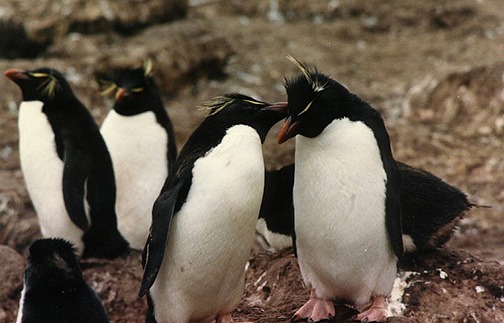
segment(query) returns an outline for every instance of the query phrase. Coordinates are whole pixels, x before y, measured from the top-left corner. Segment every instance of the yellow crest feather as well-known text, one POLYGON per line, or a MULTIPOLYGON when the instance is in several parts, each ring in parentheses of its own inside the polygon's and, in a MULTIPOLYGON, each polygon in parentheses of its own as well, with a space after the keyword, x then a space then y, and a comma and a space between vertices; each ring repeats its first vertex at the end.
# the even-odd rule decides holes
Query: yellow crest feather
POLYGON ((292 62, 295 66, 299 68, 314 91, 315 92, 319 92, 323 91, 326 87, 327 86, 327 82, 323 84, 320 83, 317 79, 313 80, 312 75, 312 74, 305 65, 304 65, 297 60, 297 59, 290 55, 286 56, 286 58, 292 62))
POLYGON ((104 80, 100 80, 97 82, 99 82, 101 90, 101 95, 106 96, 108 96, 114 93, 118 87, 115 83, 110 81, 104 80))
POLYGON ((225 96, 219 96, 212 99, 214 100, 204 102, 204 103, 199 106, 200 111, 201 110, 214 110, 207 116, 211 116, 216 114, 221 111, 225 108, 230 104, 235 101, 235 99, 225 96))
POLYGON ((51 98, 54 97, 56 91, 60 89, 60 86, 55 76, 49 74, 48 75, 44 77, 48 78, 38 87, 42 89, 42 93, 46 95, 51 98))
POLYGON ((151 76, 152 76, 153 63, 152 59, 149 58, 144 61, 143 70, 144 68, 144 76, 148 77, 151 76))

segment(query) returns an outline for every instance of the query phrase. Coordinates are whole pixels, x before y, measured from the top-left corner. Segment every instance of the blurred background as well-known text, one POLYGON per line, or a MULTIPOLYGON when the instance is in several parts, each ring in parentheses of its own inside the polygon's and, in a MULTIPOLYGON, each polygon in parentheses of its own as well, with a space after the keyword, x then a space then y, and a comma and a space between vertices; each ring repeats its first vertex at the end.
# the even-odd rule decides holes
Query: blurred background
MULTIPOLYGON (((46 66, 58 69, 65 74, 79 99, 88 107, 99 124, 113 104, 112 99, 100 95, 97 76, 115 67, 138 67, 149 57, 154 63, 153 72, 163 93, 168 112, 173 121, 179 149, 207 113, 196 108, 202 102, 229 92, 239 92, 269 102, 286 99, 283 86, 284 78, 294 77, 299 71, 285 57, 291 55, 342 83, 381 112, 392 140, 392 147, 396 159, 431 172, 467 193, 471 202, 492 207, 472 209, 449 244, 504 267, 504 224, 502 219, 504 196, 504 2, 500 0, 353 0, 259 0, 255 1, 177 0, 1 0, 0 5, 0 71, 11 68, 30 69, 46 66)), ((9 246, 25 256, 28 245, 40 235, 34 211, 26 191, 19 167, 17 117, 21 94, 17 86, 5 77, 0 77, 0 244, 9 246)), ((268 168, 278 168, 293 161, 293 141, 280 146, 276 144, 278 125, 272 130, 265 146, 265 161, 268 168)))

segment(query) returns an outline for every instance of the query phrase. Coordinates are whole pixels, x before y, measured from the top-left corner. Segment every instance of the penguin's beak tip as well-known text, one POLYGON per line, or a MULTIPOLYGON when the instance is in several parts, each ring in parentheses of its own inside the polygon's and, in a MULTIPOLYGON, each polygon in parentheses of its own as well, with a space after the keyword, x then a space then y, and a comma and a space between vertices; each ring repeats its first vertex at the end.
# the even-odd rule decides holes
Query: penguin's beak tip
POLYGON ((22 71, 17 69, 10 69, 6 71, 5 71, 4 75, 13 81, 29 78, 25 75, 24 75, 22 71))
POLYGON ((117 92, 115 96, 115 101, 119 102, 119 101, 123 99, 124 97, 129 96, 129 92, 125 89, 124 88, 120 88, 117 92))
POLYGON ((288 117, 285 121, 279 133, 278 140, 278 144, 281 144, 296 135, 296 134, 295 130, 297 126, 299 121, 292 123, 291 117, 288 117))

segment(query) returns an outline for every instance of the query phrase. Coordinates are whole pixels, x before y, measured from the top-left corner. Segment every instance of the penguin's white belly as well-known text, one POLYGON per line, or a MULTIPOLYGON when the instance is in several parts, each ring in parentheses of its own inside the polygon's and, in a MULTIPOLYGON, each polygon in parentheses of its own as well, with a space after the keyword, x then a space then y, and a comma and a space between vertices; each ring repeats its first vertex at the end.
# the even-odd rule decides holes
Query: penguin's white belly
POLYGON ((315 288, 317 296, 327 299, 342 300, 359 305, 367 304, 373 295, 389 295, 396 273, 396 258, 389 241, 385 221, 386 174, 384 170, 376 140, 371 129, 361 122, 353 122, 345 118, 334 121, 316 138, 297 137, 294 197, 296 241, 298 256, 301 272, 306 284, 315 288))
POLYGON ((167 131, 157 122, 153 112, 147 112, 133 116, 122 116, 111 109, 101 128, 101 132, 111 156, 115 175, 117 191, 116 206, 118 229, 134 249, 142 249, 145 245, 151 222, 151 213, 153 204, 158 196, 168 174, 167 147, 168 140, 167 131))
POLYGON ((20 106, 18 123, 19 129, 19 145, 21 166, 27 189, 38 216, 42 237, 59 237, 71 241, 77 249, 80 255, 84 249, 81 239, 83 233, 71 220, 67 212, 63 197, 63 162, 59 159, 56 149, 55 136, 51 126, 46 116, 42 111, 43 103, 39 101, 23 101, 20 106))
POLYGON ((174 217, 162 265, 156 280, 150 291, 154 303, 155 317, 158 322, 186 322, 190 320, 211 320, 218 314, 228 313, 238 304, 243 292, 245 267, 254 239, 255 227, 260 207, 264 184, 264 167, 260 139, 256 131, 247 126, 240 125, 230 128, 220 144, 194 163, 192 184, 185 203, 174 217))

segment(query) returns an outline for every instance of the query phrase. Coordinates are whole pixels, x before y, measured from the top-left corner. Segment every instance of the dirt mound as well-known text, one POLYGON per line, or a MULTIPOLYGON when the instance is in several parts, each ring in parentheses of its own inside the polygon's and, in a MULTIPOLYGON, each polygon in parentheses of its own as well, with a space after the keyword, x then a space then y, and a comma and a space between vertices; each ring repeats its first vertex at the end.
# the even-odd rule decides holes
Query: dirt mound
POLYGON ((466 137, 477 135, 488 135, 492 134, 500 136, 504 133, 504 117, 503 113, 504 99, 504 63, 496 63, 490 66, 476 67, 466 72, 454 73, 439 81, 429 80, 411 89, 405 106, 406 117, 415 121, 440 123, 466 137))
POLYGON ((50 0, 41 2, 34 5, 22 0, 14 0, 0 3, 0 57, 11 58, 23 57, 30 58, 37 57, 50 45, 59 41, 69 33, 86 33, 109 32, 114 31, 128 34, 150 25, 165 22, 186 16, 187 10, 187 0, 157 0, 144 2, 108 0, 104 1, 92 0, 93 1, 72 0, 63 2, 50 0))

